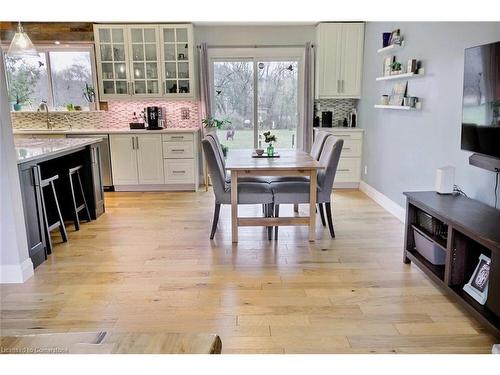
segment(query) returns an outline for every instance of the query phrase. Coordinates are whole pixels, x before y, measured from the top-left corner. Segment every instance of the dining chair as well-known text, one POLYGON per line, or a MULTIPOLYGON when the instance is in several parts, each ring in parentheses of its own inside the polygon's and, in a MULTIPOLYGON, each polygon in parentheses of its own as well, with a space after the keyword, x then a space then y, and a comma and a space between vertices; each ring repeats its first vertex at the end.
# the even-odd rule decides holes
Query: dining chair
MULTIPOLYGON (((225 176, 225 169, 221 160, 218 154, 217 144, 213 137, 206 136, 202 141, 202 145, 207 163, 208 169, 212 182, 215 199, 215 206, 210 239, 213 239, 216 232, 220 211, 221 204, 231 204, 231 185, 227 183, 225 176)), ((273 195, 271 189, 270 184, 266 183, 238 181, 238 204, 262 204, 264 208, 264 212, 265 216, 272 216, 273 195)), ((268 227, 268 237, 271 238, 272 234, 272 227, 268 227)))
MULTIPOLYGON (((331 200, 332 189, 339 160, 343 145, 343 140, 330 135, 326 139, 318 162, 325 168, 318 170, 317 176, 317 202, 322 221, 324 222, 323 204, 324 204, 331 238, 335 238, 335 234, 332 217, 331 200)), ((309 181, 282 181, 270 183, 274 198, 274 216, 279 218, 279 204, 290 204, 309 203, 309 181)), ((275 227, 275 238, 278 239, 278 227, 275 227)))

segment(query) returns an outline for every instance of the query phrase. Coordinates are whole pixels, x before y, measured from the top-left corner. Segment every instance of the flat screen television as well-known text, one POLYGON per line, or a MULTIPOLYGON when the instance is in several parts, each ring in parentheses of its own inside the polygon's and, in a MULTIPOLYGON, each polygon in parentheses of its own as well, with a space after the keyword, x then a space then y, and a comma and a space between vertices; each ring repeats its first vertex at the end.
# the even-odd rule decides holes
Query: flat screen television
POLYGON ((496 158, 500 158, 500 41, 493 43, 465 49, 464 68, 463 101, 462 108, 462 124, 461 149, 496 158))

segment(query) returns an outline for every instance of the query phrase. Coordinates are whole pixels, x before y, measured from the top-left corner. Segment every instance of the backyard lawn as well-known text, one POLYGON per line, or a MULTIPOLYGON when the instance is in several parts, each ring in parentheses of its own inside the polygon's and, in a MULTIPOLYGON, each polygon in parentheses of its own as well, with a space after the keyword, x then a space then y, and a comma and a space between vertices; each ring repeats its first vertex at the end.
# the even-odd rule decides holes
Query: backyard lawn
MULTIPOLYGON (((252 148, 254 147, 253 142, 254 134, 253 130, 235 130, 234 139, 226 139, 227 130, 218 130, 217 134, 222 144, 225 145, 230 149, 252 148)), ((277 141, 274 147, 281 148, 295 148, 297 142, 295 129, 277 129, 270 132, 277 136, 277 141)), ((263 142, 264 137, 262 136, 261 148, 265 148, 267 145, 263 142)), ((259 132, 261 135, 264 131, 259 132)))

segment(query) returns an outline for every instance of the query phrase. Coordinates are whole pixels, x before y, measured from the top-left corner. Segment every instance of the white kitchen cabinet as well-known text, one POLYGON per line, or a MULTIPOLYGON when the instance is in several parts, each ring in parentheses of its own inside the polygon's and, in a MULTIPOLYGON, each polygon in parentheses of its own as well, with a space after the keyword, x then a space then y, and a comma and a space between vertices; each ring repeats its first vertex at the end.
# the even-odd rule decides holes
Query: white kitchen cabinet
POLYGON ((337 170, 333 187, 336 188, 358 188, 361 180, 361 170, 362 156, 363 138, 364 130, 359 128, 315 128, 315 132, 320 131, 325 131, 331 133, 336 137, 344 140, 344 142, 337 170))
POLYGON ((193 25, 189 24, 159 24, 105 25, 94 25, 94 32, 96 48, 99 94, 101 100, 105 100, 125 98, 194 98, 195 77, 193 64, 194 58, 193 25))
POLYGON ((198 133, 171 133, 163 135, 163 149, 165 180, 165 184, 181 190, 196 190, 198 186, 199 176, 198 168, 199 154, 198 150, 199 146, 198 133))
POLYGON ((112 170, 113 185, 117 186, 124 185, 138 185, 138 171, 137 154, 135 148, 135 139, 136 135, 122 134, 118 134, 116 135, 110 135, 110 146, 112 170))
POLYGON ((361 94, 361 86, 363 55, 364 31, 364 23, 320 23, 316 28, 317 38, 316 63, 316 99, 329 98, 360 98, 361 94))
POLYGON ((137 185, 158 185, 163 184, 164 178, 161 134, 111 134, 110 138, 111 158, 113 178, 113 184, 116 191, 125 190, 137 190, 130 187, 137 185))

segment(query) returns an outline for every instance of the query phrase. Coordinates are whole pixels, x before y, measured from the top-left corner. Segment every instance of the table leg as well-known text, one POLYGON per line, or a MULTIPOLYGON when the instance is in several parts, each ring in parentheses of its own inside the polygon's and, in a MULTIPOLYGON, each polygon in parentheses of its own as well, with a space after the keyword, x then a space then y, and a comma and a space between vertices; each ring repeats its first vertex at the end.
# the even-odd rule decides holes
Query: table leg
POLYGON ((238 227, 237 223, 238 217, 237 219, 238 213, 238 204, 237 200, 238 196, 237 192, 238 174, 236 170, 232 170, 231 173, 231 217, 232 239, 233 244, 238 242, 238 227))
POLYGON ((309 241, 314 243, 316 236, 316 212, 317 186, 317 174, 315 170, 310 170, 310 189, 309 212, 309 241))

